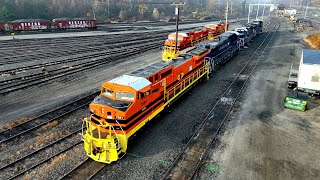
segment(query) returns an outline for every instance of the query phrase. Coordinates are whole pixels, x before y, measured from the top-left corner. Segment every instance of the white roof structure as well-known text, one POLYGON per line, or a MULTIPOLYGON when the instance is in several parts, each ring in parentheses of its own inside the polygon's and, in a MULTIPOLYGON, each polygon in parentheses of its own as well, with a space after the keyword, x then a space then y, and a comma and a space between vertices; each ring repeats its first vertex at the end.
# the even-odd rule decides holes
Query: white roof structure
POLYGON ((109 81, 108 82, 110 83, 117 84, 125 86, 128 86, 138 91, 142 89, 151 84, 151 82, 145 78, 133 76, 127 75, 123 75, 121 76, 116 78, 109 81))

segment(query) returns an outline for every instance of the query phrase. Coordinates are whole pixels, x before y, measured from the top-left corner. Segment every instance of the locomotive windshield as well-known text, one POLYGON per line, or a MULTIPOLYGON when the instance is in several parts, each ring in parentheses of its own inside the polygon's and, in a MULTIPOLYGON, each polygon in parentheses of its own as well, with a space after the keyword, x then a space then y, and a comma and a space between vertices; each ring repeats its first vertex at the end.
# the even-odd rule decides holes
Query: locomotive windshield
POLYGON ((114 98, 114 92, 112 90, 104 88, 102 88, 102 90, 101 90, 103 95, 108 96, 106 97, 114 98))
POLYGON ((121 100, 134 100, 134 94, 129 92, 116 92, 116 99, 121 100))
POLYGON ((115 92, 111 90, 106 88, 102 88, 102 90, 101 91, 103 95, 112 99, 123 100, 121 101, 130 100, 130 101, 134 100, 134 94, 130 92, 115 92))

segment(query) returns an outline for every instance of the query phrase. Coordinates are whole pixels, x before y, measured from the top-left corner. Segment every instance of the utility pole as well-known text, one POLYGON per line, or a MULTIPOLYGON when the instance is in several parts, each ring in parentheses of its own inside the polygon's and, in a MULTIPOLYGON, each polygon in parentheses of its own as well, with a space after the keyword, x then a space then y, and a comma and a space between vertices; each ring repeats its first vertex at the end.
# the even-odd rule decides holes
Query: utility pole
POLYGON ((225 29, 225 33, 227 30, 228 16, 228 7, 229 9, 228 4, 227 2, 226 11, 226 18, 225 29))
POLYGON ((308 8, 308 6, 310 2, 308 2, 306 8, 304 18, 305 20, 306 18, 308 8))
POLYGON ((262 16, 262 21, 264 18, 264 14, 265 8, 265 4, 264 4, 262 16))
POLYGON ((248 23, 250 23, 250 4, 249 2, 248 15, 248 23))
POLYGON ((233 15, 232 8, 232 1, 231 3, 230 11, 231 17, 233 15))
POLYGON ((259 1, 257 10, 256 19, 257 21, 259 11, 260 1, 259 1))
POLYGON ((183 3, 176 4, 174 3, 170 5, 176 6, 175 8, 176 22, 176 38, 175 47, 175 51, 174 51, 176 55, 177 51, 178 37, 178 31, 179 17, 179 6, 183 6, 187 4, 185 2, 183 3))
POLYGON ((271 14, 271 0, 270 1, 270 6, 269 13, 269 17, 271 14))

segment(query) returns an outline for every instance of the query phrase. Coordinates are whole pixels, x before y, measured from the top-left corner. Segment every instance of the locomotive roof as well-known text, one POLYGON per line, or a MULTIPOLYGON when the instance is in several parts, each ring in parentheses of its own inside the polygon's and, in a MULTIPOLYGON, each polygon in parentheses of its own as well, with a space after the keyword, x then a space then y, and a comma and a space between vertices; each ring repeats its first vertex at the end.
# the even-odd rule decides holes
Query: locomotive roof
POLYGON ((140 77, 147 78, 168 67, 172 65, 176 67, 183 63, 185 61, 191 58, 193 57, 191 56, 199 56, 206 52, 207 52, 207 50, 203 48, 196 48, 195 47, 191 48, 185 49, 185 51, 182 51, 179 56, 171 61, 166 62, 160 61, 147 66, 139 69, 135 71, 130 73, 130 75, 140 77))
POLYGON ((127 75, 123 75, 121 76, 116 78, 109 81, 108 82, 110 83, 122 85, 126 86, 130 86, 131 87, 137 91, 138 91, 151 84, 151 82, 144 78, 140 77, 133 76, 127 75))

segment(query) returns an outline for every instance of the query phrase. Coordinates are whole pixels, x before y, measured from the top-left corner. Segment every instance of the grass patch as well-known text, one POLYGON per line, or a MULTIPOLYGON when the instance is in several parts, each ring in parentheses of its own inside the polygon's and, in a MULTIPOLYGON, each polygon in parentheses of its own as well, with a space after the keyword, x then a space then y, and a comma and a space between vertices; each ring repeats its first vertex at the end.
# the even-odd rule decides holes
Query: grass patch
POLYGON ((45 130, 56 126, 60 123, 58 121, 55 121, 51 122, 47 124, 42 127, 41 126, 41 130, 45 130))
POLYGON ((0 128, 3 130, 10 129, 15 126, 19 124, 21 124, 30 120, 31 118, 24 117, 22 118, 8 122, 4 123, 2 127, 0 128))
POLYGON ((55 140, 53 139, 57 139, 67 133, 64 131, 53 131, 51 132, 50 132, 46 134, 40 135, 35 142, 35 144, 34 142, 35 147, 39 148, 40 147, 44 145, 42 144, 55 140))

